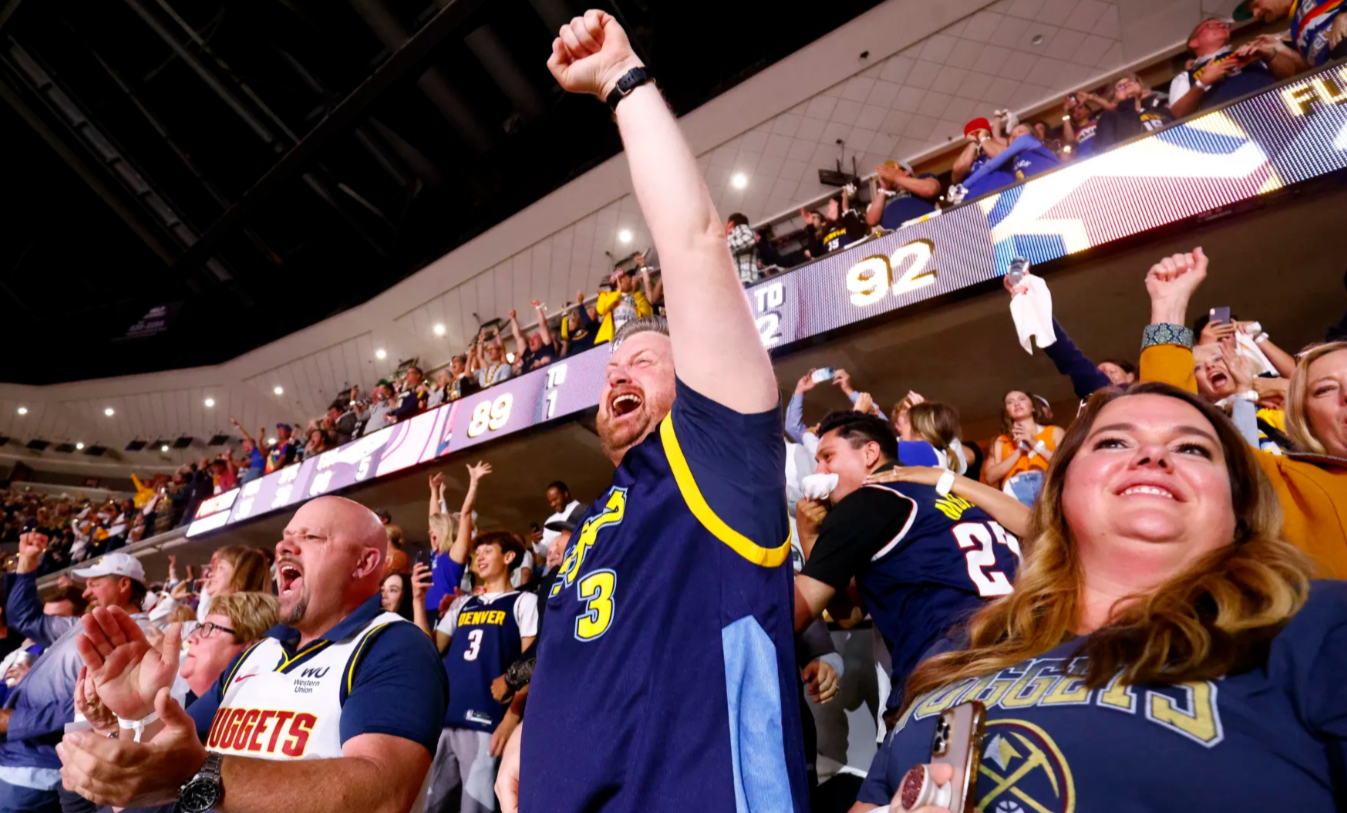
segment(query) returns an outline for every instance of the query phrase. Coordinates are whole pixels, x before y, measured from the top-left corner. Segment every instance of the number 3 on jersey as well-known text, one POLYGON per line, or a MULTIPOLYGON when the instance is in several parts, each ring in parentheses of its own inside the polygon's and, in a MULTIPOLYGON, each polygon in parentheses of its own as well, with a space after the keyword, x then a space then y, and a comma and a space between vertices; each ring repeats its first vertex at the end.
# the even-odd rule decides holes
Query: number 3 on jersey
POLYGON ((575 637, 582 641, 588 641, 598 638, 606 632, 612 623, 614 611, 613 599, 616 583, 616 572, 606 569, 594 572, 581 579, 578 586, 579 598, 586 603, 586 611, 575 619, 575 637))
POLYGON ((965 522, 954 526, 952 530, 960 549, 964 551, 968 573, 983 598, 1010 594, 1014 590, 1005 573, 993 569, 997 563, 994 545, 999 544, 1007 547, 1018 560, 1022 558, 1017 539, 995 522, 965 522))

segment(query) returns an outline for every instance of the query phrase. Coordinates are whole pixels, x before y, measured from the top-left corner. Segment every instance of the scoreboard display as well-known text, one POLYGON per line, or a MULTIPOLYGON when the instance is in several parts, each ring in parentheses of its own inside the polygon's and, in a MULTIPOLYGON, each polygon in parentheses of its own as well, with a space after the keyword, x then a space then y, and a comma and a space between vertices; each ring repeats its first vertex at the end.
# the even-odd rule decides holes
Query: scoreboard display
MULTIPOLYGON (((745 291, 764 345, 773 350, 1001 276, 1012 258, 1020 255, 1040 264, 1208 212, 1347 167, 1347 65, 1326 67, 1137 139, 1088 160, 1078 161, 875 238, 866 239, 783 275, 766 279, 745 291)), ((189 527, 188 536, 205 533, 510 435, 596 406, 610 349, 603 345, 387 428, 203 502, 189 527)))

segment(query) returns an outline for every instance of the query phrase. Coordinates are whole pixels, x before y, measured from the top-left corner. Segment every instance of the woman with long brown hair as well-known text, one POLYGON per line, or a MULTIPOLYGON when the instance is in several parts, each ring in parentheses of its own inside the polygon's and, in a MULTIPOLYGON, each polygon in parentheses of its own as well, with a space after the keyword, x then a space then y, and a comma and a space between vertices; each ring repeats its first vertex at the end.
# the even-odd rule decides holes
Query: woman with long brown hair
MULTIPOLYGON (((1279 503, 1243 438, 1221 413, 1192 393, 1162 384, 1142 384, 1126 392, 1096 392, 1066 435, 1047 474, 1013 592, 980 610, 945 651, 928 658, 911 674, 898 726, 876 759, 853 813, 889 803, 911 767, 930 760, 933 729, 942 711, 975 699, 985 705, 987 721, 975 794, 979 808, 999 810, 998 801, 1044 810, 1267 810, 1291 804, 1297 811, 1332 810, 1344 791, 1347 694, 1339 689, 1347 669, 1347 584, 1310 581, 1310 561, 1282 537, 1279 503)), ((943 765, 928 775, 938 783, 950 781, 943 765)))

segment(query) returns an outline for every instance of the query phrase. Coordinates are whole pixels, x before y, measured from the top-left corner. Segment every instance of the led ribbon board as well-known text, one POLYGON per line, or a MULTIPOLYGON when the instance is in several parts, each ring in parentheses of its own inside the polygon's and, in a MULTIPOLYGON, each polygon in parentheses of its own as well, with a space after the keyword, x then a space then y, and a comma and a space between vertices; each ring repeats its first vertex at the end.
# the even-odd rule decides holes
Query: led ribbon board
MULTIPOLYGON (((765 346, 780 347, 1001 276, 1011 258, 1022 255, 1038 265, 1347 167, 1347 64, 1316 71, 1214 111, 892 232, 849 247, 784 275, 761 282, 746 291, 765 346)), ((372 434, 246 484, 205 515, 205 502, 187 532, 190 536, 258 516, 595 407, 610 349, 601 346, 372 434)))

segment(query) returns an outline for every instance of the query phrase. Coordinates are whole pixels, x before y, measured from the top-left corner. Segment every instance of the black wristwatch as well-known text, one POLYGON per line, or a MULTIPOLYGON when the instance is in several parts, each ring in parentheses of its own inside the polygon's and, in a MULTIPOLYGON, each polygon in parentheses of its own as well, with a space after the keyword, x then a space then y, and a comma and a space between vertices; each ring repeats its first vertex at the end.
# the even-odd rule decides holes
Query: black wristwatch
POLYGON ((608 94, 606 101, 611 110, 615 111, 618 103, 638 87, 654 80, 653 74, 646 67, 637 67, 629 71, 618 80, 613 90, 608 94))
POLYGON ((181 810, 187 813, 205 813, 219 805, 223 798, 224 792, 220 771, 223 754, 216 752, 208 752, 205 762, 197 774, 179 788, 179 803, 181 810))

